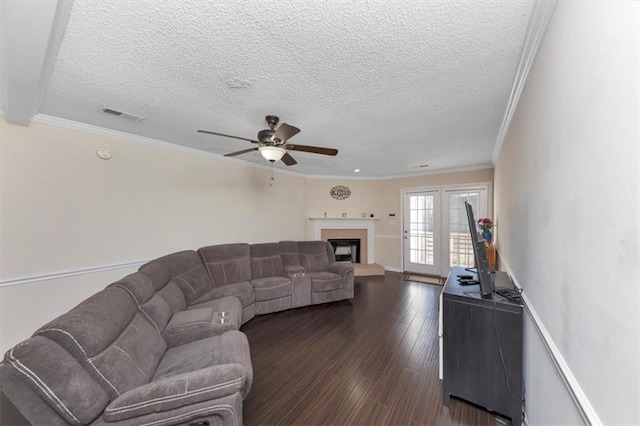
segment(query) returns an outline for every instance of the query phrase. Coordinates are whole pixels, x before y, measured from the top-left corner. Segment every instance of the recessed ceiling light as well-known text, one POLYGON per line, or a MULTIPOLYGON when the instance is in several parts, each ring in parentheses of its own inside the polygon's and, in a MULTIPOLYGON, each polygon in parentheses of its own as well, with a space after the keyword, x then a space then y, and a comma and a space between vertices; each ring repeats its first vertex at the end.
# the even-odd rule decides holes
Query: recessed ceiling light
POLYGON ((354 172, 358 173, 359 171, 360 173, 360 169, 354 169, 354 172))

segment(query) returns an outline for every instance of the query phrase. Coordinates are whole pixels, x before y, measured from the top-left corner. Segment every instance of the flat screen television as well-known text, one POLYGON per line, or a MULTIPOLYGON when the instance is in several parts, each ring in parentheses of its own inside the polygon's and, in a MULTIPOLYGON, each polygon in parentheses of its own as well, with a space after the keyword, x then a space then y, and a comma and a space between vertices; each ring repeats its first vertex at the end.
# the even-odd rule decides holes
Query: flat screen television
POLYGON ((489 264, 488 257, 484 240, 479 238, 476 223, 474 216, 472 207, 469 203, 465 201, 465 205, 471 236, 472 244, 474 252, 474 256, 477 268, 477 272, 481 295, 484 296, 488 296, 494 292, 494 284, 492 271, 489 264))

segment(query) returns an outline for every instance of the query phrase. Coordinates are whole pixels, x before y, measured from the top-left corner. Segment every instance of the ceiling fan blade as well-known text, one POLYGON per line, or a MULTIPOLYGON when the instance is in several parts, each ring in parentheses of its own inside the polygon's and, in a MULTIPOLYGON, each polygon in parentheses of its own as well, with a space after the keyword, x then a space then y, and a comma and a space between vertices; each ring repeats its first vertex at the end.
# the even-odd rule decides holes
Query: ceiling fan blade
POLYGON ((297 128, 286 123, 282 123, 275 132, 272 137, 272 140, 279 140, 285 142, 290 138, 294 136, 301 131, 297 128))
POLYGON ((288 166, 291 166, 297 164, 297 162, 290 154, 286 153, 285 153, 281 159, 284 164, 288 166))
POLYGON ((256 146, 256 148, 252 148, 226 154, 223 156, 232 157, 230 156, 235 156, 250 152, 259 150, 258 149, 256 146))
POLYGON ((197 130, 197 132, 202 133, 220 136, 237 139, 251 142, 252 143, 259 143, 258 141, 246 138, 231 135, 214 132, 205 130, 197 130))
POLYGON ((297 151, 307 152, 326 155, 334 156, 338 154, 338 149, 320 147, 303 145, 298 145, 288 144, 284 146, 287 149, 297 151))

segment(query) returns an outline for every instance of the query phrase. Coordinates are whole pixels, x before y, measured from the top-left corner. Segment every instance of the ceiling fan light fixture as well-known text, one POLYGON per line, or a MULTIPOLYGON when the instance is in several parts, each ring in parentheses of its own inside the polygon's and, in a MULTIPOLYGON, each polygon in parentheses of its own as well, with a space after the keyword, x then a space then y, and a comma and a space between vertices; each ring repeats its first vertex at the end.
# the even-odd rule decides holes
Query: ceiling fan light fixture
POLYGON ((274 146, 263 146, 258 149, 262 156, 267 160, 273 162, 281 160, 285 153, 286 153, 286 149, 280 147, 274 146))

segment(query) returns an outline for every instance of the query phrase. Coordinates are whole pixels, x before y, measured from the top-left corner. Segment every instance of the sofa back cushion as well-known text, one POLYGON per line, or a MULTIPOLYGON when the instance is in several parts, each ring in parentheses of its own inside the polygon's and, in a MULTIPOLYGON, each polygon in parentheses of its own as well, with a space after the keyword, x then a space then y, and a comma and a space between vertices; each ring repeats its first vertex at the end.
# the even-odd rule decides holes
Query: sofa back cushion
MULTIPOLYGON (((108 404, 109 400, 108 394, 70 354, 56 343, 44 337, 36 336, 24 341, 8 351, 5 355, 5 365, 9 366, 14 369, 15 374, 25 383, 44 401, 70 424, 83 425, 88 424, 99 416, 108 404)), ((38 401, 31 401, 35 405, 38 401)))
POLYGON ((282 261, 284 266, 301 265, 299 256, 298 251, 298 246, 296 241, 280 241, 278 244, 280 248, 282 261))
MULTIPOLYGON (((169 321, 173 313, 173 309, 166 300, 160 294, 155 291, 155 287, 148 275, 142 272, 137 272, 127 276, 120 280, 110 285, 109 287, 120 287, 129 293, 136 303, 141 314, 149 320, 159 333, 162 333, 166 325, 169 321)), ((178 308, 184 309, 184 300, 183 295, 179 294, 173 304, 178 308)))
POLYGON ((154 287, 166 300, 174 313, 184 310, 186 305, 212 289, 212 282, 197 253, 192 250, 186 250, 167 255, 153 260, 140 268, 140 272, 147 274, 154 282, 154 287), (173 287, 162 292, 169 283, 174 283, 173 287), (176 288, 182 293, 182 297, 175 292, 176 288))
POLYGON ((211 290, 213 287, 210 277, 202 263, 198 259, 198 264, 191 269, 187 270, 180 274, 172 278, 172 280, 181 290, 185 298, 187 304, 191 304, 195 300, 205 293, 211 290))
POLYGON ((327 270, 329 263, 329 258, 327 250, 327 243, 323 241, 297 241, 300 263, 304 267, 307 272, 319 272, 327 270))
POLYGON ((214 287, 251 280, 250 250, 249 244, 243 243, 228 244, 209 246, 198 249, 198 253, 213 283, 214 287))
POLYGON ((250 245, 251 275, 252 279, 262 278, 266 277, 279 276, 283 275, 283 267, 279 243, 265 243, 263 244, 256 244, 250 245))
POLYGON ((149 382, 153 376, 160 360, 166 350, 166 343, 156 328, 139 313, 137 304, 126 290, 118 286, 111 286, 82 302, 73 309, 42 327, 34 335, 43 336, 59 344, 78 360, 107 393, 113 398, 133 388, 149 382))

